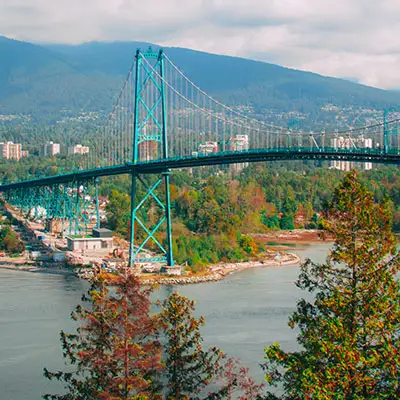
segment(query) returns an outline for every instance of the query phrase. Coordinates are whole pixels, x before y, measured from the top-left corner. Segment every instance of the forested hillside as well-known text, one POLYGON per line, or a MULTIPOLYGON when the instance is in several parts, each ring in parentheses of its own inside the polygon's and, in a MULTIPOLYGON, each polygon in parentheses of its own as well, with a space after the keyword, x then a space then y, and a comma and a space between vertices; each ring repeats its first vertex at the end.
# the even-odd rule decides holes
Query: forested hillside
MULTIPOLYGON (((96 111, 100 112, 100 116, 107 114, 131 63, 137 46, 145 50, 149 44, 136 42, 90 43, 75 46, 61 45, 40 46, 0 37, 0 114, 29 114, 33 122, 38 121, 54 122, 63 118, 79 115, 83 112, 96 111)), ((211 54, 180 48, 166 48, 166 53, 183 71, 204 89, 218 98, 231 104, 251 106, 254 112, 274 121, 284 123, 287 119, 300 118, 305 126, 310 126, 314 122, 337 123, 337 115, 345 113, 356 114, 365 109, 382 110, 387 107, 400 105, 400 93, 380 90, 343 80, 325 77, 315 74, 281 67, 276 65, 238 58, 211 54), (327 105, 339 107, 333 112, 322 109, 327 105), (282 113, 287 113, 286 119, 282 119, 282 113)))

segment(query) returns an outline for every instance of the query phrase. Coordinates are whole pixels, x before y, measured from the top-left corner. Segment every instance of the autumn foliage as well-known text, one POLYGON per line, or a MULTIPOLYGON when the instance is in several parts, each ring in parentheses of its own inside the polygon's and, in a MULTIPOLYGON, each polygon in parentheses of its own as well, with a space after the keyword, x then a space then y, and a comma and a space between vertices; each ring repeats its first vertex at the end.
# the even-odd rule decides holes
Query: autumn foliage
POLYGON ((61 333, 61 338, 64 356, 72 368, 67 372, 51 372, 45 369, 45 376, 51 380, 58 380, 64 384, 65 394, 48 394, 43 397, 50 400, 153 400, 162 399, 171 400, 202 399, 207 400, 230 399, 251 400, 262 391, 263 385, 257 385, 248 374, 248 370, 233 359, 227 359, 217 347, 203 348, 200 329, 205 323, 203 317, 196 318, 193 314, 195 306, 194 302, 175 292, 160 304, 162 310, 157 314, 152 314, 150 308, 150 290, 142 287, 138 278, 126 269, 122 269, 115 275, 100 273, 95 276, 88 294, 82 299, 89 304, 88 308, 78 307, 71 315, 80 325, 76 334, 61 333))
POLYGON ((159 318, 150 314, 150 290, 142 287, 137 277, 126 269, 116 276, 101 273, 96 275, 88 294, 82 299, 89 304, 88 308, 78 306, 71 316, 80 324, 76 334, 67 334, 61 331, 61 338, 64 356, 74 368, 71 372, 50 372, 45 369, 45 376, 51 379, 56 379, 64 383, 67 395, 45 395, 44 399, 97 399, 118 400, 160 398, 160 372, 163 367, 161 360, 161 346, 158 336, 160 324, 159 318))

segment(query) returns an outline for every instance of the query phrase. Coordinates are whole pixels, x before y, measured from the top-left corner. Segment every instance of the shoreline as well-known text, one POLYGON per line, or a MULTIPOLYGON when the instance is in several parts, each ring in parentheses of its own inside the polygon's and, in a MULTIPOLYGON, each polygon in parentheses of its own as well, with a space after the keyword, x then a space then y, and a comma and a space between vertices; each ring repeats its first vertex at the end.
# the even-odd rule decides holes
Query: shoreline
MULTIPOLYGON (((201 274, 196 274, 185 276, 161 276, 159 275, 150 277, 142 274, 140 278, 144 285, 181 285, 219 281, 224 279, 231 274, 249 269, 270 267, 282 267, 297 264, 301 262, 300 257, 293 253, 285 253, 279 261, 275 260, 262 260, 243 262, 218 263, 207 267, 207 271, 201 274)), ((77 274, 74 270, 68 267, 47 267, 30 266, 26 264, 16 263, 5 263, 0 265, 0 269, 14 271, 62 275, 74 275, 81 279, 85 279, 77 274)))
MULTIPOLYGON (((207 266, 203 273, 183 275, 153 275, 141 274, 140 278, 143 284, 148 285, 182 285, 221 281, 231 274, 253 268, 282 267, 301 263, 300 257, 293 253, 294 249, 289 250, 288 245, 305 245, 327 241, 331 241, 330 237, 323 240, 320 236, 321 230, 310 230, 297 229, 290 231, 273 231, 265 233, 261 233, 249 234, 271 249, 254 260, 245 262, 222 262, 207 266), (278 260, 274 256, 278 252, 282 255, 278 260)), ((80 273, 75 269, 68 266, 62 267, 59 265, 45 267, 27 263, 22 258, 13 260, 7 259, 0 260, 0 269, 36 273, 63 275, 74 275, 81 279, 88 279, 90 274, 80 273)))
POLYGON ((41 267, 33 265, 16 263, 7 263, 5 264, 0 264, 0 270, 6 270, 23 272, 40 273, 48 274, 65 275, 76 275, 72 268, 67 267, 58 267, 60 266, 54 267, 55 266, 47 267, 41 267))
POLYGON ((299 264, 301 260, 299 256, 293 253, 286 253, 279 261, 275 260, 263 260, 232 263, 219 263, 207 267, 207 272, 201 274, 185 276, 156 276, 146 279, 145 275, 141 275, 141 280, 144 285, 182 285, 221 281, 231 274, 249 269, 258 268, 266 268, 281 267, 299 264))

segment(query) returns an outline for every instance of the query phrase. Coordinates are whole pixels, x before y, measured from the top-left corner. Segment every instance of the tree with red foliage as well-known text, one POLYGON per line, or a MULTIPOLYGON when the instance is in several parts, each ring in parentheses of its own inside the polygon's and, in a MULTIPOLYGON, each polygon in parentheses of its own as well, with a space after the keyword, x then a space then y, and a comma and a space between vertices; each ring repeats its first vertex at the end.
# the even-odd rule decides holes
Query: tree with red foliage
POLYGON ((83 296, 83 301, 91 303, 87 309, 79 305, 72 315, 73 320, 81 322, 76 334, 67 334, 61 332, 63 355, 74 369, 70 372, 51 372, 45 369, 44 375, 51 380, 55 379, 64 383, 65 394, 46 394, 43 399, 56 400, 77 400, 100 399, 108 400, 161 399, 160 373, 163 368, 161 360, 161 345, 158 339, 160 319, 150 314, 150 289, 142 287, 137 277, 127 269, 123 269, 118 275, 100 273, 95 275, 88 296, 83 296))
POLYGON ((232 358, 228 358, 221 371, 219 378, 219 384, 221 388, 218 392, 210 394, 207 399, 211 400, 224 399, 233 400, 231 399, 246 400, 251 400, 262 399, 265 384, 257 384, 249 374, 248 368, 242 366, 239 360, 232 358))

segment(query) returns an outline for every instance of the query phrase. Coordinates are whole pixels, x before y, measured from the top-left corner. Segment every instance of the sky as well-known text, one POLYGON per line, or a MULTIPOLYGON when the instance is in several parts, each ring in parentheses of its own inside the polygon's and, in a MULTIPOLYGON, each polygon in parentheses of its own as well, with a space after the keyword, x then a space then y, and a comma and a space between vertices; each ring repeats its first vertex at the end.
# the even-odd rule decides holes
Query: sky
POLYGON ((0 0, 0 32, 5 36, 20 40, 42 43, 61 43, 76 44, 92 41, 145 41, 167 46, 185 47, 215 53, 244 57, 337 77, 349 79, 368 85, 388 89, 400 89, 400 0, 0 0))

